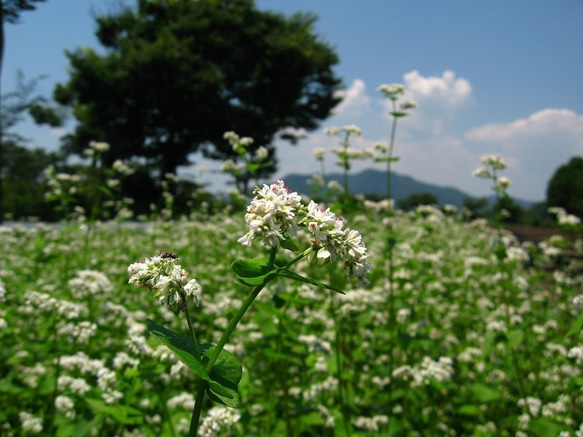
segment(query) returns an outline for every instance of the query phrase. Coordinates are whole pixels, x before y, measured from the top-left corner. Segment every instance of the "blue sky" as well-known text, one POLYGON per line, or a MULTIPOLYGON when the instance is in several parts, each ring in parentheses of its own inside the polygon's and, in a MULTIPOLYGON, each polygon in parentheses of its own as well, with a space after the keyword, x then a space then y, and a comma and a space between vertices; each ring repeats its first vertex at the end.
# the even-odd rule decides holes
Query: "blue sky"
MULTIPOLYGON (((388 141, 390 129, 386 103, 376 89, 382 83, 403 83, 407 89, 406 96, 418 102, 420 107, 398 125, 395 152, 402 160, 394 166, 396 171, 423 181, 445 186, 454 186, 474 195, 489 195, 490 191, 487 181, 472 178, 471 172, 480 165, 480 155, 496 153, 505 158, 510 167, 504 173, 514 182, 509 191, 513 196, 529 200, 544 200, 547 182, 556 169, 574 156, 583 154, 583 2, 572 0, 554 2, 537 0, 521 1, 439 1, 425 0, 405 1, 369 0, 357 3, 353 0, 257 0, 258 7, 288 14, 298 11, 310 11, 319 16, 316 32, 337 50, 341 61, 335 70, 345 83, 345 100, 322 126, 295 147, 283 142, 278 148, 280 168, 275 178, 291 172, 315 172, 320 168, 310 154, 314 147, 334 147, 337 141, 323 134, 324 127, 354 124, 362 128, 362 134, 352 146, 365 149, 378 141, 388 141)), ((110 0, 49 0, 34 11, 23 13, 20 25, 7 25, 2 87, 3 94, 14 88, 17 69, 22 70, 28 79, 47 74, 39 90, 49 96, 55 83, 67 81, 67 60, 63 51, 86 45, 98 48, 92 12, 103 13, 117 3, 110 0)), ((31 146, 57 148, 60 131, 23 124, 20 133, 31 138, 31 146)), ((204 182, 214 180, 216 175, 193 169, 188 171, 204 182)), ((328 155, 326 165, 331 172, 334 168, 333 157, 328 155)), ((356 165, 354 171, 375 165, 363 162, 356 165)), ((204 164, 200 158, 194 158, 197 165, 204 164)))

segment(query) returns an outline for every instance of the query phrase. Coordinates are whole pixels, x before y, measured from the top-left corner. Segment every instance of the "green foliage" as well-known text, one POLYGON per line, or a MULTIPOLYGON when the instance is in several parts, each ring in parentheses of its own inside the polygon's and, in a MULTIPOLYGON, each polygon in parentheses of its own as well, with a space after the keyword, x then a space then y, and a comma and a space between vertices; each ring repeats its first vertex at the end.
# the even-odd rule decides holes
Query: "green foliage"
POLYGON ((398 203, 399 207, 405 211, 410 211, 421 205, 437 205, 438 203, 437 197, 432 193, 426 192, 420 193, 412 194, 405 198, 399 200, 398 203))
POLYGON ((42 172, 48 165, 56 163, 60 159, 56 153, 48 153, 42 149, 36 149, 32 150, 19 145, 12 140, 2 143, 3 167, 0 171, 3 195, 1 199, 3 209, 9 217, 16 220, 28 217, 36 217, 46 220, 53 220, 54 216, 51 209, 47 207, 44 197, 45 189, 42 172))
POLYGON ((1 3, 1 14, 2 22, 14 23, 13 24, 18 22, 20 15, 22 11, 30 10, 34 10, 36 7, 34 3, 47 1, 45 0, 3 0, 1 3))
MULTIPOLYGON (((206 372, 218 384, 214 390, 219 400, 229 387, 240 394, 240 407, 227 410, 241 417, 230 430, 222 428, 218 435, 286 435, 286 420, 293 435, 345 435, 343 413, 347 413, 350 435, 515 435, 519 430, 534 435, 556 435, 563 430, 575 436, 583 417, 579 400, 582 381, 578 352, 581 317, 572 299, 581 294, 581 277, 572 266, 557 266, 557 273, 548 270, 553 255, 533 252, 528 262, 521 261, 521 246, 504 237, 507 256, 500 260, 492 256, 499 234, 480 222, 467 224, 458 216, 435 215, 427 217, 396 211, 391 235, 378 213, 362 208, 358 225, 372 256, 371 285, 365 289, 346 281, 342 266, 296 271, 346 291, 345 295, 327 292, 314 285, 281 278, 267 284, 224 348, 234 354, 216 362, 217 372, 206 372), (395 321, 389 319, 388 273, 384 259, 388 237, 394 259, 393 290, 395 321), (526 397, 541 401, 541 410, 532 414, 518 402, 526 397), (232 356, 240 358, 246 368, 239 380, 238 371, 232 356), (394 360, 389 361, 391 337, 394 360)), ((247 252, 253 259, 235 263, 235 273, 246 278, 260 277, 270 271, 260 243, 244 250, 235 240, 246 232, 242 213, 231 218, 221 215, 195 215, 189 220, 126 227, 111 223, 67 227, 5 228, 0 236, 2 275, 5 291, 0 318, 0 423, 16 435, 25 434, 19 415, 23 410, 42 420, 44 436, 137 434, 167 436, 187 434, 180 426, 193 413, 176 400, 191 398, 200 384, 161 342, 157 333, 171 339, 158 328, 144 330, 147 318, 165 322, 172 331, 185 333, 185 325, 145 291, 128 286, 127 265, 149 253, 165 250, 178 254, 181 263, 203 286, 199 307, 191 311, 205 362, 219 336, 251 290, 235 281, 229 262, 247 252), (112 287, 84 296, 76 295, 71 280, 87 268, 107 276, 112 287), (59 377, 74 378, 90 387, 83 395, 56 384, 59 377), (56 395, 68 396, 73 402, 74 418, 54 408, 56 395), (89 338, 77 335, 87 323, 97 325, 89 338), (109 389, 122 393, 124 397, 106 401, 109 389), (33 297, 32 289, 46 294, 45 300, 33 297)), ((281 267, 297 254, 283 249, 273 264, 281 267)), ((88 290, 96 290, 96 279, 84 283, 88 290)), ((202 414, 204 419, 211 404, 206 402, 202 414)), ((230 391, 225 402, 236 398, 230 391)))
POLYGON ((583 218, 583 157, 572 157, 568 163, 559 167, 549 181, 547 188, 547 207, 562 207, 569 213, 577 216, 583 218))
MULTIPOLYGON (((175 172, 177 166, 187 164, 190 153, 200 150, 211 159, 235 158, 236 153, 223 139, 224 131, 232 130, 255 139, 251 152, 262 146, 268 148, 268 165, 259 170, 261 177, 275 171, 274 136, 284 127, 315 129, 338 102, 335 92, 341 84, 331 68, 339 61, 334 51, 316 35, 313 29, 315 19, 312 15, 298 14, 288 18, 275 13, 259 11, 251 0, 217 1, 185 1, 161 2, 147 0, 139 2, 137 10, 123 9, 117 13, 97 18, 97 36, 107 50, 104 55, 85 47, 68 53, 71 75, 68 83, 56 87, 54 95, 59 102, 71 106, 79 124, 75 132, 64 144, 68 153, 79 153, 90 140, 108 141, 112 147, 106 158, 110 160, 142 156, 157 167, 159 176, 175 172)), ((296 137, 288 133, 285 138, 295 142, 296 137)))

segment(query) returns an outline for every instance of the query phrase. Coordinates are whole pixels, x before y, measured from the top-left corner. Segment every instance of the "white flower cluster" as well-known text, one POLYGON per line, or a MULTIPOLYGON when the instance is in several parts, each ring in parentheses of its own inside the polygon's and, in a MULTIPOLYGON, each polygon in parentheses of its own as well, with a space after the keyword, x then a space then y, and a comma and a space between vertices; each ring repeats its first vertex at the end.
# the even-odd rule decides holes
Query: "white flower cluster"
POLYGON ((436 361, 426 356, 419 365, 413 367, 408 365, 401 366, 393 371, 392 377, 396 379, 411 380, 411 387, 418 387, 431 384, 434 381, 439 382, 449 380, 453 377, 454 371, 452 358, 446 357, 441 357, 436 361))
POLYGON ((389 417, 385 415, 377 415, 372 417, 359 417, 353 420, 353 423, 355 427, 366 430, 370 432, 376 432, 380 431, 381 427, 389 422, 389 417))
POLYGON ((146 288, 154 292, 154 296, 158 298, 161 304, 166 304, 177 315, 180 311, 194 306, 198 306, 199 302, 198 295, 201 291, 201 287, 195 279, 188 279, 188 272, 182 269, 181 265, 177 264, 178 260, 173 254, 167 253, 163 253, 160 255, 149 258, 147 258, 142 261, 131 264, 128 268, 128 272, 130 276, 129 283, 137 287, 146 288))
POLYGON ((340 127, 330 127, 325 129, 325 134, 333 136, 337 135, 341 135, 347 137, 351 135, 360 136, 361 134, 361 130, 358 126, 354 125, 347 125, 340 127))
POLYGON ((231 409, 221 406, 215 406, 209 410, 206 416, 202 421, 199 430, 200 437, 216 437, 220 435, 224 435, 225 431, 234 424, 238 422, 241 416, 236 410, 231 409))
POLYGON ((574 215, 566 213, 568 212, 564 208, 558 207, 550 207, 547 211, 551 214, 557 215, 556 216, 558 224, 562 226, 567 225, 575 226, 581 223, 581 219, 574 215))
POLYGON ((75 298, 80 299, 90 296, 100 295, 113 291, 113 286, 105 274, 98 271, 90 270, 79 270, 76 277, 68 281, 68 284, 71 290, 71 293, 75 298))
POLYGON ((247 212, 245 216, 245 220, 249 227, 249 231, 237 241, 245 246, 250 246, 253 240, 260 237, 265 245, 272 248, 277 246, 281 240, 285 240, 284 232, 288 231, 292 236, 296 235, 298 228, 294 220, 297 214, 301 212, 303 207, 301 203, 301 198, 296 192, 292 192, 285 186, 283 181, 278 181, 270 185, 264 185, 260 190, 257 186, 254 191, 255 196, 252 200, 247 208, 247 212))
POLYGON ((383 94, 388 98, 392 100, 396 100, 399 95, 404 94, 405 90, 404 85, 400 84, 382 84, 376 89, 383 94))
POLYGON ((264 185, 262 189, 256 188, 254 192, 255 196, 248 207, 245 220, 249 227, 249 231, 237 241, 245 246, 250 246, 255 239, 261 238, 264 245, 271 248, 278 246, 282 240, 286 240, 286 234, 292 236, 296 235, 299 227, 306 228, 311 235, 312 250, 308 256, 308 263, 321 265, 338 258, 344 261, 345 268, 349 269, 349 275, 356 277, 364 283, 368 283, 365 278, 373 266, 366 260, 369 256, 361 235, 358 231, 348 228, 344 228, 344 221, 328 209, 321 208, 312 200, 306 208, 301 202, 301 197, 295 192, 291 192, 281 180, 269 185, 264 185))
POLYGON ((19 418, 21 423, 22 429, 25 433, 38 434, 43 431, 43 419, 40 417, 36 417, 29 413, 22 410, 19 414, 19 418))
MULTIPOLYGON (((478 178, 489 179, 494 178, 495 171, 500 170, 507 168, 506 162, 500 157, 496 155, 485 155, 481 157, 481 161, 485 166, 480 167, 473 171, 472 175, 478 178)), ((510 181, 507 177, 500 184, 510 186, 510 181)))

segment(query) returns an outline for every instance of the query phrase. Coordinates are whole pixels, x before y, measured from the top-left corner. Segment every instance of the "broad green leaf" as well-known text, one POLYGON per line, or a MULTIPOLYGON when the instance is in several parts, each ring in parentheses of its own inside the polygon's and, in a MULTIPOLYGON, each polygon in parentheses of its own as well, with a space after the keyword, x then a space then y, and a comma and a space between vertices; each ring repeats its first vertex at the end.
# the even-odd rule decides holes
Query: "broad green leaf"
POLYGON ((464 405, 460 407, 457 410, 459 414, 467 416, 479 416, 481 411, 479 406, 475 405, 464 405))
POLYGON ((304 283, 323 288, 337 292, 341 294, 346 294, 342 290, 320 282, 313 279, 304 277, 296 273, 286 269, 278 269, 278 275, 300 282, 304 283))
POLYGON ((233 262, 231 266, 236 275, 236 280, 248 286, 255 286, 263 284, 268 278, 276 273, 276 269, 270 269, 268 265, 268 258, 255 258, 257 259, 244 260, 240 259, 233 262))
MULTIPOLYGON (((242 367, 240 361, 231 353, 223 349, 214 365, 210 375, 211 379, 208 383, 207 392, 211 398, 217 402, 233 408, 239 407, 240 403, 240 396, 238 392, 238 385, 242 376, 242 367)), ((206 358, 210 358, 216 346, 205 343, 201 351, 206 358)))
POLYGON ((123 405, 107 405, 104 401, 97 399, 85 398, 85 400, 93 411, 97 413, 102 413, 113 417, 117 422, 130 425, 133 424, 138 424, 142 423, 143 415, 141 411, 131 407, 123 405))
POLYGON ((580 333, 583 328, 583 312, 571 327, 567 333, 566 336, 571 336, 580 333))
POLYGON ((185 364, 196 374, 208 383, 208 393, 214 400, 230 407, 237 407, 240 403, 240 397, 238 393, 238 385, 242 375, 242 367, 240 362, 234 355, 223 349, 209 374, 205 369, 205 365, 210 359, 214 350, 215 346, 205 342, 199 342, 199 346, 202 356, 202 361, 195 356, 194 345, 192 338, 183 336, 165 328, 148 319, 147 323, 148 329, 156 339, 173 351, 181 361, 185 364))
POLYGON ((528 426, 529 430, 541 437, 554 437, 559 435, 563 431, 568 431, 570 428, 567 426, 552 419, 548 417, 540 417, 531 420, 528 426))
POLYGON ((289 237, 284 240, 281 240, 280 243, 281 247, 282 247, 295 253, 299 252, 299 248, 295 242, 292 238, 289 237))
POLYGON ((159 342, 163 344, 176 354, 177 357, 197 375, 204 380, 210 381, 210 377, 206 371, 204 366, 200 359, 198 359, 195 352, 193 339, 174 332, 164 327, 157 324, 150 319, 147 319, 147 326, 148 330, 159 342))
POLYGON ((408 113, 406 112, 398 111, 390 112, 390 114, 394 117, 403 117, 408 115, 408 113))
POLYGON ((468 387, 475 397, 481 402, 489 402, 501 399, 501 394, 499 390, 490 387, 484 384, 480 383, 476 383, 474 384, 470 384, 468 387))
POLYGON ((513 330, 508 333, 508 346, 511 350, 515 350, 519 347, 523 340, 524 336, 524 332, 520 330, 513 330))

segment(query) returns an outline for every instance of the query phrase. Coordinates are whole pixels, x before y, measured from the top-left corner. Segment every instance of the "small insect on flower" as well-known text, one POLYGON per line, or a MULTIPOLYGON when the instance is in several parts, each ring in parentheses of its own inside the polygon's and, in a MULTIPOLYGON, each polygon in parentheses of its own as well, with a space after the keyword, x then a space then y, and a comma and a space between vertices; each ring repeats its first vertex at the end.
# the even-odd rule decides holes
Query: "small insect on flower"
POLYGON ((161 251, 159 255, 161 258, 166 259, 177 259, 177 257, 174 253, 163 251, 161 251))

